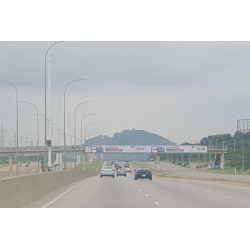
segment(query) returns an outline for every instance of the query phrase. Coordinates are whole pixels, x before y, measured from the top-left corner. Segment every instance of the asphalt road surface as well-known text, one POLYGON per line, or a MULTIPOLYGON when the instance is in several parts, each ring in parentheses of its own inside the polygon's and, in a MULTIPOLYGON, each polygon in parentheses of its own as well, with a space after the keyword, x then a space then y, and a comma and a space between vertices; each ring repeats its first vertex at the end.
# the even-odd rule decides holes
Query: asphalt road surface
POLYGON ((128 173, 126 177, 121 176, 113 178, 107 177, 100 178, 99 175, 88 179, 82 180, 50 194, 39 201, 31 203, 25 207, 72 208, 219 208, 250 207, 250 187, 233 184, 225 184, 208 181, 189 180, 185 179, 170 178, 154 176, 152 181, 140 179, 136 180, 133 179, 133 173, 128 173))

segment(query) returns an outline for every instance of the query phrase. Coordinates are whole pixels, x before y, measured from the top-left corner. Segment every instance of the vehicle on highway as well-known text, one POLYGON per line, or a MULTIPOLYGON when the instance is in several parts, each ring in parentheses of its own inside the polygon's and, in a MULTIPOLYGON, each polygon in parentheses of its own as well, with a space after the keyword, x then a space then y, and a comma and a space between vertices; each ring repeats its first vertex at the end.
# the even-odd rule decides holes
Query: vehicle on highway
POLYGON ((137 170, 133 170, 135 171, 134 174, 134 180, 136 180, 140 178, 152 180, 152 171, 148 168, 142 167, 138 167, 137 170))
POLYGON ((30 163, 27 163, 26 162, 25 167, 29 167, 30 163))
POLYGON ((129 165, 130 164, 126 164, 125 163, 124 168, 126 171, 126 172, 130 172, 131 174, 131 169, 129 165))
POLYGON ((115 168, 117 170, 121 168, 123 168, 119 165, 116 165, 115 168))
POLYGON ((117 175, 116 173, 117 178, 119 176, 125 176, 126 178, 126 170, 124 168, 121 168, 117 169, 117 175))
POLYGON ((107 162, 106 165, 108 166, 112 166, 114 164, 111 162, 107 162))
POLYGON ((100 172, 100 178, 102 178, 104 176, 110 176, 114 178, 115 176, 115 169, 111 166, 103 166, 100 172))

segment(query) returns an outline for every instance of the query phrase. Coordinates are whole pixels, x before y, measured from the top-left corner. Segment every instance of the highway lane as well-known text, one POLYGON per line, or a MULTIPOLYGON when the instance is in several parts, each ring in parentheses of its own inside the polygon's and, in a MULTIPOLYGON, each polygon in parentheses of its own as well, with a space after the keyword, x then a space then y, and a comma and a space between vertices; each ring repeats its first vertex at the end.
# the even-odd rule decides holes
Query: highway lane
POLYGON ((105 177, 101 178, 96 176, 84 181, 74 188, 62 195, 51 198, 44 203, 45 207, 70 208, 159 208, 216 208, 239 207, 250 207, 250 188, 248 187, 226 184, 217 183, 206 181, 188 180, 160 177, 153 177, 153 181, 139 179, 134 181, 133 174, 128 174, 126 178, 121 176, 117 178, 105 177))

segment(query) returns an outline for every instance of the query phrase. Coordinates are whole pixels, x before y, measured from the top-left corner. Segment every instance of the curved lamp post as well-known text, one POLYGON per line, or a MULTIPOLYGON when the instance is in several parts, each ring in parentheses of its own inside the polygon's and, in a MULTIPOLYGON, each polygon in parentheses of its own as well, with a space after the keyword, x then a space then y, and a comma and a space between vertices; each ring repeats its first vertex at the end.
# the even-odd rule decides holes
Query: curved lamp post
POLYGON ((18 92, 16 86, 12 83, 8 81, 4 80, 0 80, 2 82, 8 83, 9 84, 13 86, 16 92, 16 121, 17 137, 16 153, 16 162, 17 168, 16 173, 18 176, 18 92))
MULTIPOLYGON (((77 105, 75 109, 74 122, 74 131, 75 143, 74 147, 75 145, 75 159, 76 157, 76 112, 78 107, 83 104, 96 101, 98 100, 90 100, 92 101, 87 101, 81 102, 77 105)), ((76 160, 75 162, 75 169, 76 167, 76 160)))
MULTIPOLYGON (((92 77, 91 76, 87 77, 86 77, 74 80, 70 82, 65 86, 64 93, 64 156, 66 152, 66 135, 65 137, 66 131, 66 127, 65 114, 65 110, 66 104, 65 100, 66 92, 67 87, 71 84, 78 81, 89 79, 92 77)), ((66 163, 64 159, 64 169, 66 169, 66 163)), ((64 158, 65 160, 65 157, 64 158)))
POLYGON ((38 110, 36 105, 30 102, 23 101, 19 101, 19 102, 29 104, 33 106, 34 107, 35 107, 37 114, 36 112, 37 118, 37 158, 38 172, 40 172, 39 159, 39 121, 38 114, 39 116, 38 111, 38 110))
MULTIPOLYGON (((89 140, 90 138, 91 133, 95 131, 99 130, 101 129, 96 128, 98 129, 94 129, 89 132, 89 140)), ((99 132, 96 132, 93 134, 97 133, 99 132)))
POLYGON ((96 114, 98 113, 90 113, 85 115, 81 118, 81 134, 80 132, 81 136, 81 144, 83 144, 83 141, 82 138, 83 140, 82 135, 82 122, 85 117, 96 114))
POLYGON ((44 156, 44 167, 46 170, 46 147, 48 142, 47 141, 47 58, 48 52, 49 52, 51 48, 60 43, 64 42, 66 41, 60 41, 58 42, 57 42, 51 45, 47 50, 45 56, 45 139, 44 156))
POLYGON ((84 135, 84 144, 86 140, 86 131, 87 127, 93 124, 101 123, 99 122, 93 122, 91 123, 90 123, 85 126, 84 135))

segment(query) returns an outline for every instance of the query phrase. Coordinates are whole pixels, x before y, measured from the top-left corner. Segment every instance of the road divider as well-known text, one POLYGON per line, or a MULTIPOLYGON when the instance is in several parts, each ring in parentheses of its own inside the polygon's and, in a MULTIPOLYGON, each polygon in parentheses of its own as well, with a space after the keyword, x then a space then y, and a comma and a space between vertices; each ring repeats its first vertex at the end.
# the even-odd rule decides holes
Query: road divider
MULTIPOLYGON (((30 202, 36 200, 53 191, 61 187, 82 179, 91 177, 97 175, 98 171, 93 172, 87 171, 78 171, 71 170, 67 171, 63 171, 43 173, 33 174, 21 176, 5 178, 0 180, 0 207, 11 208, 16 208, 21 207, 30 202)), ((100 168, 102 164, 101 162, 100 168)))

